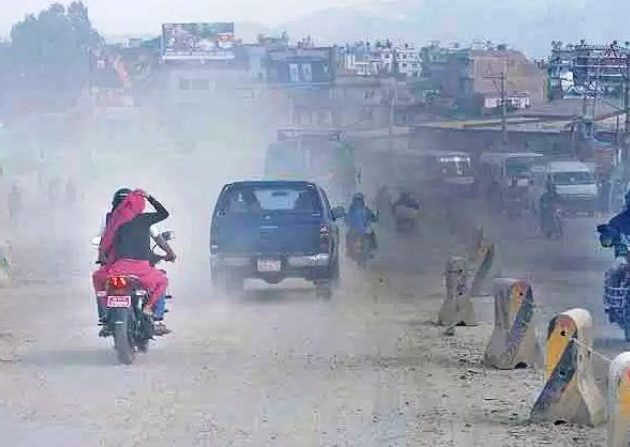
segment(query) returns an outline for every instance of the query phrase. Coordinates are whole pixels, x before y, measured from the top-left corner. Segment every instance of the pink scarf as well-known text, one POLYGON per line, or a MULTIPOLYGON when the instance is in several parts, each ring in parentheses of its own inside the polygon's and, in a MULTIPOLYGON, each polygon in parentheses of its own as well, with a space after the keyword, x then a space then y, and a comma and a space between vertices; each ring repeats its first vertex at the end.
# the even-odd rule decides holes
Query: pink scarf
POLYGON ((108 265, 115 261, 115 253, 113 249, 114 239, 119 228, 124 224, 129 222, 143 212, 145 207, 145 199, 141 191, 132 191, 111 213, 100 243, 99 250, 101 254, 101 258, 105 260, 105 264, 108 265))

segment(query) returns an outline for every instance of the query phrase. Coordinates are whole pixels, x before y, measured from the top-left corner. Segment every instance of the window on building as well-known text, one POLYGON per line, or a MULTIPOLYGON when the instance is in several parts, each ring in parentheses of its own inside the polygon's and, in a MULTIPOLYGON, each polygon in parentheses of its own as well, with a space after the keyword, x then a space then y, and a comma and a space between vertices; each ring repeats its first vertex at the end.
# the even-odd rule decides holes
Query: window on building
POLYGON ((312 77, 312 67, 310 63, 306 63, 308 64, 303 64, 301 65, 302 73, 302 79, 306 82, 312 82, 313 78, 312 77))
POLYGON ((190 81, 190 90, 201 91, 205 91, 209 90, 210 86, 210 83, 208 79, 195 79, 190 81))
POLYGON ((300 80, 299 65, 297 64, 289 64, 289 81, 293 83, 298 83, 300 80))

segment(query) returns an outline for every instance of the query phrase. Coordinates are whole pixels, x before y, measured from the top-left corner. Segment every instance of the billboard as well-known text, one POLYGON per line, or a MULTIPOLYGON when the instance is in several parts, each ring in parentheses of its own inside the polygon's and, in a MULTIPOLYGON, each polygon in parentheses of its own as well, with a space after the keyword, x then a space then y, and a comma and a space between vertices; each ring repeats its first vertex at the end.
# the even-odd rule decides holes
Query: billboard
POLYGON ((162 56, 165 61, 220 60, 231 60, 235 58, 234 49, 235 43, 233 23, 176 23, 162 24, 162 56))

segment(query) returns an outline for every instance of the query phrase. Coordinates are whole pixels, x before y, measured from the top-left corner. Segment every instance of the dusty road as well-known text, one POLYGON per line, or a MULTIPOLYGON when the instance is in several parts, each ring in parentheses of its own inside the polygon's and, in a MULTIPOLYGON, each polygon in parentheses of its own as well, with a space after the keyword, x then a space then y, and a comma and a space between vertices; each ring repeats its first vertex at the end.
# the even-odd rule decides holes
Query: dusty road
MULTIPOLYGON (((118 366, 110 342, 98 339, 88 277, 92 252, 80 248, 66 255, 74 262, 34 262, 32 257, 17 259, 21 281, 13 288, 3 290, 0 305, 0 426, 4 445, 17 446, 408 446, 598 446, 603 444, 603 430, 527 424, 531 404, 543 382, 536 371, 499 372, 485 369, 480 362, 491 328, 491 300, 481 299, 475 302, 483 322, 479 327, 457 329, 455 337, 446 337, 432 324, 442 299, 442 271, 447 252, 462 249, 451 239, 444 236, 401 241, 383 234, 382 255, 369 272, 360 272, 347 264, 343 270, 343 286, 331 302, 317 300, 307 286, 296 282, 280 290, 253 285, 240 300, 213 296, 205 284, 205 263, 188 256, 173 274, 175 300, 168 322, 176 332, 157 343, 131 367, 118 366), (181 274, 186 268, 199 273, 194 279, 181 274)), ((550 246, 525 240, 504 242, 510 254, 504 257, 505 269, 517 271, 544 258, 550 267, 531 271, 545 305, 563 311, 568 305, 599 304, 599 268, 607 261, 597 250, 584 253, 578 245, 550 246), (589 271, 567 269, 565 263, 548 260, 551 251, 560 259, 580 253, 589 271), (564 277, 577 281, 575 289, 568 289, 564 277)), ((594 311, 603 335, 619 340, 619 333, 608 332, 594 311)), ((540 329, 547 323, 541 316, 540 329)))

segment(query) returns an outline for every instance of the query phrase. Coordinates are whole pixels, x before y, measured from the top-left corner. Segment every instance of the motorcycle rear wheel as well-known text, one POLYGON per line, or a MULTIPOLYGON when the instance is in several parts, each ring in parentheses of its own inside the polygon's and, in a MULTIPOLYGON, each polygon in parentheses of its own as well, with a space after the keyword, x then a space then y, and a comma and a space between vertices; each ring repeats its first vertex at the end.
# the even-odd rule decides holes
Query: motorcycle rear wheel
POLYGON ((130 337, 128 326, 130 322, 126 319, 124 323, 116 324, 115 323, 113 337, 114 335, 114 344, 118 359, 121 364, 130 365, 133 363, 135 355, 133 346, 130 337))

